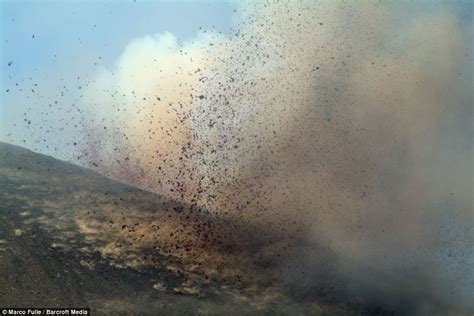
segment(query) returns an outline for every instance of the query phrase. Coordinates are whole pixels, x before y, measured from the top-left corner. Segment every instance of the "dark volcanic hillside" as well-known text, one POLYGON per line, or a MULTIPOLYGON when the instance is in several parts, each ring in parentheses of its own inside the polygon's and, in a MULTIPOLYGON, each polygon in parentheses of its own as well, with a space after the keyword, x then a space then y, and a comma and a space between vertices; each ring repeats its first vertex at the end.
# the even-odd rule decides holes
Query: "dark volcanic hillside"
MULTIPOLYGON (((298 233, 289 229, 284 233, 246 221, 245 217, 233 218, 190 205, 178 202, 110 180, 90 170, 9 144, 0 143, 0 307, 62 307, 71 306, 92 308, 94 314, 161 314, 186 315, 190 314, 269 315, 391 315, 393 307, 376 301, 365 301, 346 292, 347 282, 330 275, 332 269, 322 269, 320 275, 295 279, 300 283, 288 282, 288 276, 298 273, 284 268, 289 258, 294 258, 293 268, 299 264, 294 253, 317 252, 321 255, 315 262, 322 266, 332 267, 331 254, 300 241, 298 233)), ((399 282, 397 274, 374 272, 374 278, 382 274, 389 284, 399 282)), ((422 293, 415 281, 407 285, 407 294, 422 293)), ((453 309, 429 309, 421 315, 436 314, 441 315, 453 309)), ((402 301, 401 297, 394 297, 393 301, 402 301)))
MULTIPOLYGON (((0 238, 0 306, 91 306, 94 310, 104 312, 120 311, 128 314, 132 311, 147 311, 151 307, 166 310, 173 301, 173 296, 169 296, 167 302, 153 287, 157 277, 164 280, 168 286, 172 287, 180 282, 180 277, 164 273, 162 268, 140 270, 128 268, 119 269, 112 266, 111 261, 96 251, 105 245, 100 238, 94 239, 94 235, 102 235, 104 231, 83 231, 78 224, 81 218, 99 222, 104 208, 108 205, 120 202, 125 207, 131 207, 138 204, 141 209, 162 209, 166 203, 155 195, 137 190, 109 180, 83 168, 29 151, 16 146, 0 143, 0 238), (159 305, 152 305, 159 298, 159 305)), ((194 305, 189 305, 182 308, 192 309, 194 305)))
POLYGON ((229 219, 212 217, 205 211, 194 206, 181 204, 107 179, 89 170, 11 145, 0 143, 0 306, 88 306, 100 314, 122 313, 127 314, 256 314, 267 313, 295 314, 356 314, 368 312, 365 307, 329 302, 323 303, 312 300, 297 300, 275 285, 269 267, 273 264, 268 256, 263 255, 270 243, 279 244, 273 235, 255 233, 263 229, 240 222, 229 223, 229 219))

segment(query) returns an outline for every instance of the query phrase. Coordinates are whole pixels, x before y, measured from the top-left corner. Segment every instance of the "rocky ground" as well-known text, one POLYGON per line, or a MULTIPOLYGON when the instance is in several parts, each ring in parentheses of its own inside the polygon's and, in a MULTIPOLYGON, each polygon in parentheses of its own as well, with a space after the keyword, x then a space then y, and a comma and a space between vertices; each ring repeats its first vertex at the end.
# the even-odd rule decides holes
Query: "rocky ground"
POLYGON ((0 143, 0 306, 33 307, 90 307, 94 314, 143 314, 190 315, 203 314, 220 315, 224 314, 237 315, 326 315, 393 314, 390 310, 354 303, 350 304, 324 297, 324 291, 311 295, 300 295, 278 285, 269 268, 275 263, 263 254, 268 247, 263 238, 257 245, 241 235, 249 236, 258 228, 246 226, 245 233, 239 233, 243 223, 222 225, 225 219, 213 218, 206 211, 191 205, 186 205, 109 180, 89 170, 14 146, 0 143), (252 256, 247 255, 245 247, 250 247, 252 256), (228 227, 224 239, 221 228, 228 227), (235 247, 237 240, 243 241, 235 247))

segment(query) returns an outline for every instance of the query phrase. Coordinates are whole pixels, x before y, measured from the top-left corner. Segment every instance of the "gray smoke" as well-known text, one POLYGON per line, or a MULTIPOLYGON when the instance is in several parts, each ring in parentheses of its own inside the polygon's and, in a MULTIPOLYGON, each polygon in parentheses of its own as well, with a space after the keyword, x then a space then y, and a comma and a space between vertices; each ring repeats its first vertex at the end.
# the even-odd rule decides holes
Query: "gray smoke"
POLYGON ((279 231, 296 228, 284 238, 299 239, 300 252, 292 253, 282 265, 290 284, 309 290, 327 282, 352 298, 387 303, 402 308, 427 308, 423 303, 474 307, 474 212, 472 206, 472 34, 470 21, 464 23, 449 5, 437 7, 428 12, 417 11, 408 4, 365 2, 355 4, 338 2, 302 2, 258 4, 250 10, 245 23, 230 41, 218 45, 218 53, 205 74, 206 80, 200 88, 206 98, 194 108, 192 119, 197 146, 203 154, 196 162, 202 173, 212 180, 205 183, 207 195, 204 202, 211 209, 250 219, 264 227, 279 231))

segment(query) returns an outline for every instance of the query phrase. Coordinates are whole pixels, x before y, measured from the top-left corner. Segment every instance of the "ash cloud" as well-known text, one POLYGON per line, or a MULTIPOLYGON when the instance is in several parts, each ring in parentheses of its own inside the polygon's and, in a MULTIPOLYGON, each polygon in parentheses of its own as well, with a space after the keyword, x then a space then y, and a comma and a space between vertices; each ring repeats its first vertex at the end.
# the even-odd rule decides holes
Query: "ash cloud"
POLYGON ((209 72, 217 74, 215 80, 202 87, 211 98, 196 106, 194 122, 201 148, 220 148, 205 154, 205 175, 214 174, 217 182, 207 182, 206 190, 218 196, 206 201, 211 208, 250 218, 264 227, 272 227, 283 232, 289 227, 297 227, 284 238, 303 240, 312 245, 291 256, 288 271, 300 272, 289 282, 302 285, 311 276, 308 287, 322 281, 320 276, 329 274, 341 282, 341 289, 353 284, 347 295, 391 303, 399 307, 421 308, 418 304, 458 305, 472 307, 473 253, 469 246, 474 241, 472 198, 472 87, 471 32, 447 5, 427 13, 419 12, 411 19, 401 22, 409 8, 402 4, 365 3, 356 5, 300 2, 288 4, 275 3, 252 10, 242 31, 223 48, 228 55, 209 72))
MULTIPOLYGON (((297 2, 241 6, 244 18, 236 33, 228 39, 212 34, 179 48, 170 34, 157 38, 144 38, 130 44, 118 63, 112 90, 127 91, 123 104, 128 112, 116 126, 127 140, 119 142, 131 163, 125 168, 106 159, 102 162, 112 176, 140 187, 205 206, 215 213, 246 220, 282 234, 282 238, 301 251, 284 253, 288 258, 277 264, 286 283, 308 289, 321 282, 321 275, 327 275, 349 295, 402 306, 420 303, 472 306, 474 255, 470 246, 474 240, 472 198, 472 96, 470 31, 447 6, 403 21, 408 5, 369 3, 358 4, 297 2), (144 170, 138 179, 137 170, 144 170)), ((91 97, 100 106, 109 103, 93 93, 91 97)), ((104 120, 110 120, 111 109, 106 109, 104 120)), ((118 146, 105 137, 106 146, 118 146)), ((99 76, 108 85, 111 81, 99 76)))

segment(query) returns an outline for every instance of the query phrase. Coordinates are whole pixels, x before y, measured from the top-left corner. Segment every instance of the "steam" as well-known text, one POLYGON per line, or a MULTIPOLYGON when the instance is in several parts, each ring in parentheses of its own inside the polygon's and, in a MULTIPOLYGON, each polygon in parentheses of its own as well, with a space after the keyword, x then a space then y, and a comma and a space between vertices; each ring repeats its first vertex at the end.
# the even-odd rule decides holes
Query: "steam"
POLYGON ((285 246, 276 247, 271 255, 283 283, 310 292, 319 284, 330 283, 353 300, 384 302, 401 308, 421 303, 474 308, 474 225, 472 170, 472 21, 462 21, 451 6, 435 6, 423 12, 407 3, 371 2, 346 3, 335 1, 266 2, 240 6, 241 21, 234 34, 228 36, 203 31, 194 42, 181 43, 170 33, 143 37, 130 43, 112 70, 103 69, 86 89, 83 100, 84 143, 79 160, 107 175, 138 187, 205 207, 214 214, 262 226, 262 236, 248 236, 249 240, 264 240, 266 231, 277 232, 285 246))

